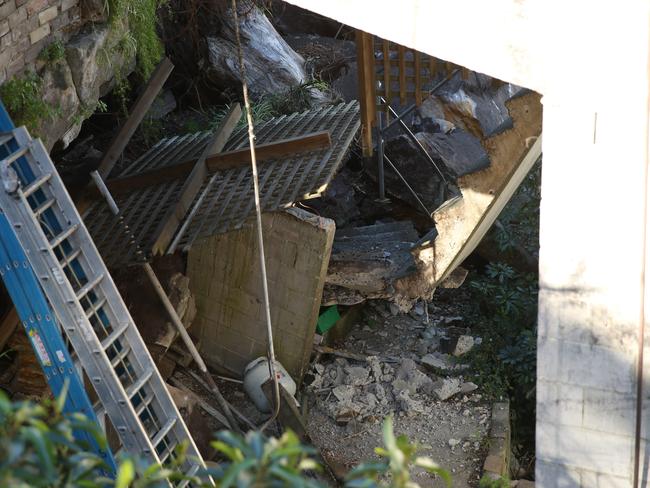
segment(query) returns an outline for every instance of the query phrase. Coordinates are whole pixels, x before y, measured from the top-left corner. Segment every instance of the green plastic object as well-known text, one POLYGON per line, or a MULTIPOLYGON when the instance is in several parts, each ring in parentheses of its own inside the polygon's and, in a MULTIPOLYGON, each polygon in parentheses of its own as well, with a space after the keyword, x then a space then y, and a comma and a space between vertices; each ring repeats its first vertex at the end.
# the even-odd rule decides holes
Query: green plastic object
POLYGON ((329 307, 319 316, 316 329, 319 334, 323 334, 333 327, 341 318, 336 305, 334 305, 329 307))

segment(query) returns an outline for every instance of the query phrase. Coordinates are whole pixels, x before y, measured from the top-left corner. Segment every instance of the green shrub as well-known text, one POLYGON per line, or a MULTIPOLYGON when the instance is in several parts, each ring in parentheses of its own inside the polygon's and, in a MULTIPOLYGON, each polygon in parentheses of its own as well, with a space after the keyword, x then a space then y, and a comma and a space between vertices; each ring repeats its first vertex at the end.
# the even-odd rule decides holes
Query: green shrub
POLYGON ((112 23, 123 21, 128 23, 130 35, 120 42, 119 46, 125 49, 134 49, 137 57, 137 70, 143 79, 147 79, 164 54, 164 48, 156 30, 157 22, 157 11, 162 1, 158 0, 106 0, 109 18, 112 23))
MULTIPOLYGON (((167 481, 191 480, 192 486, 206 487, 213 486, 195 476, 186 476, 181 468, 186 461, 187 443, 178 447, 174 462, 163 467, 158 464, 149 465, 141 459, 130 457, 118 459, 117 474, 115 480, 105 477, 106 465, 100 457, 90 451, 90 447, 73 436, 73 432, 88 432, 104 450, 108 445, 98 425, 89 421, 81 414, 63 415, 62 410, 65 394, 55 401, 45 400, 39 404, 32 402, 12 402, 0 391, 0 485, 20 488, 63 487, 106 488, 112 486, 119 488, 141 488, 169 486, 167 481)), ((287 431, 279 439, 267 438, 259 431, 252 431, 244 436, 228 431, 220 431, 211 446, 227 458, 216 467, 197 474, 203 476, 210 475, 220 488, 239 487, 274 487, 319 488, 324 486, 314 475, 323 469, 315 459, 316 449, 302 444, 294 433, 287 431)), ((406 436, 395 437, 390 416, 383 425, 384 448, 377 448, 376 452, 384 461, 362 464, 351 471, 344 484, 347 488, 371 487, 418 488, 417 484, 410 480, 410 469, 417 467, 438 475, 450 486, 450 475, 429 458, 417 456, 417 445, 409 443, 406 436)))
POLYGON ((250 431, 244 437, 229 431, 217 432, 217 440, 212 442, 212 447, 225 455, 228 461, 221 464, 219 468, 210 471, 213 477, 221 488, 236 486, 256 487, 289 486, 300 488, 315 488, 321 485, 315 480, 304 475, 306 471, 320 471, 321 467, 313 458, 316 452, 313 448, 302 445, 294 433, 287 431, 278 439, 273 438, 267 439, 258 431, 250 431))
POLYGON ((37 133, 38 128, 43 121, 49 121, 54 119, 60 112, 59 107, 54 107, 43 99, 43 85, 42 80, 35 72, 29 72, 21 77, 16 77, 4 83, 0 88, 0 98, 11 116, 16 126, 25 125, 33 134, 37 133))
POLYGON ((493 479, 486 475, 484 475, 479 482, 479 488, 510 488, 511 484, 508 478, 500 477, 496 479, 493 479))
POLYGON ((42 49, 38 56, 38 58, 47 63, 53 63, 58 61, 64 59, 65 55, 65 49, 63 44, 61 40, 55 40, 47 46, 42 49))
POLYGON ((105 486, 109 481, 103 477, 102 471, 106 466, 101 458, 88 450, 88 446, 76 440, 73 436, 73 431, 82 431, 91 434, 102 448, 106 448, 106 442, 99 430, 98 425, 85 419, 82 415, 72 415, 66 416, 62 415, 63 396, 58 401, 45 400, 39 404, 31 402, 12 402, 0 391, 0 486, 25 487, 55 487, 92 486, 105 486))

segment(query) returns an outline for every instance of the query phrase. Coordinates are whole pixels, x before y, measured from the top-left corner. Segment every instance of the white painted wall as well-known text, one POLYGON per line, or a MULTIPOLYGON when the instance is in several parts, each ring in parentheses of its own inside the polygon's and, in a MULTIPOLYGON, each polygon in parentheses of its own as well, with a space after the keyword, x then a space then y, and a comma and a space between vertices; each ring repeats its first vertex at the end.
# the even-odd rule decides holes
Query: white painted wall
MULTIPOLYGON (((644 277, 642 273, 645 199, 648 140, 650 4, 647 0, 598 1, 514 0, 289 0, 295 4, 388 39, 487 74, 537 90, 543 94, 544 122, 541 227, 537 445, 537 487, 629 487, 633 474, 633 461, 637 342, 644 277)), ((650 463, 650 451, 644 447, 650 435, 650 368, 645 367, 646 382, 641 468, 645 486, 650 463)), ((645 362, 650 365, 650 347, 645 362)))

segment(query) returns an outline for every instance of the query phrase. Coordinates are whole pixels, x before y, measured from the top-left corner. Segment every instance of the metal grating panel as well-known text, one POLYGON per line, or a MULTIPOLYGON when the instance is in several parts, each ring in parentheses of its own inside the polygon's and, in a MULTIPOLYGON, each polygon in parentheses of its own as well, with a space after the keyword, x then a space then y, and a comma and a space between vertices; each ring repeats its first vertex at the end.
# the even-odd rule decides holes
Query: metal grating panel
MULTIPOLYGON (((359 107, 357 101, 272 119, 256 127, 256 143, 261 144, 324 130, 330 131, 332 143, 331 148, 300 154, 292 158, 264 161, 259 168, 261 201, 264 212, 287 207, 297 201, 318 195, 327 185, 338 169, 359 127, 359 107)), ((114 217, 104 202, 99 202, 91 208, 85 222, 106 263, 111 267, 149 260, 153 243, 156 239, 155 232, 171 205, 176 202, 185 179, 180 179, 140 189, 116 199, 122 218, 114 217)), ((183 235, 178 237, 180 247, 187 249, 195 239, 229 231, 241 227, 254 211, 252 172, 249 166, 212 173, 208 176, 191 207, 192 219, 183 226, 183 235)), ((118 176, 123 177, 171 165, 189 158, 198 158, 210 139, 212 132, 202 132, 181 137, 174 137, 162 140, 118 176)), ((231 135, 224 151, 248 147, 247 127, 243 127, 231 135)))

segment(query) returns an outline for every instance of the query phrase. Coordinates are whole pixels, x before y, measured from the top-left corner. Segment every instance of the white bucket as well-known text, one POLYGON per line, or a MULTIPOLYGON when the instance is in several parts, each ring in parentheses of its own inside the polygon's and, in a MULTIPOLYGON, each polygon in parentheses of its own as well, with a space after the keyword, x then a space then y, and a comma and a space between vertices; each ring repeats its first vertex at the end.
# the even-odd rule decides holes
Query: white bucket
MULTIPOLYGON (((244 371, 244 377, 243 386, 246 393, 260 411, 264 413, 271 413, 271 407, 262 389, 262 385, 270 379, 268 358, 264 357, 259 357, 248 364, 244 371)), ((287 392, 294 396, 296 392, 296 384, 283 366, 277 360, 274 362, 276 376, 279 382, 287 392)))

